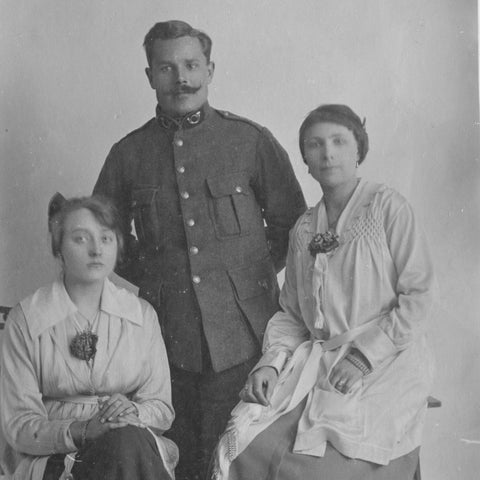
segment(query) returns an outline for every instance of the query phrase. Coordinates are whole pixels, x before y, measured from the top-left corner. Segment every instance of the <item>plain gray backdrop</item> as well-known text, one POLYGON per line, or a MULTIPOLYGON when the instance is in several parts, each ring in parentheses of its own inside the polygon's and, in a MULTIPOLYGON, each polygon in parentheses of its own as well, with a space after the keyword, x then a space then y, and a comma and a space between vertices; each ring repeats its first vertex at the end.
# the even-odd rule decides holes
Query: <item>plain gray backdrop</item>
POLYGON ((210 104, 248 117, 268 127, 288 151, 310 206, 319 201, 321 190, 309 176, 297 150, 297 130, 305 114, 320 103, 344 102, 366 119, 372 147, 359 175, 392 185, 410 200, 429 237, 439 278, 439 299, 431 320, 431 339, 437 358, 437 376, 433 394, 443 400, 443 408, 429 411, 421 455, 425 480, 477 479, 480 466, 480 352, 480 306, 479 153, 477 3, 473 0, 137 0, 0 0, 0 195, 0 304, 11 305, 52 279, 58 270, 49 253, 45 207, 56 190, 67 196, 89 194, 111 145, 154 115, 155 98, 144 73, 146 63, 141 45, 146 31, 157 21, 180 18, 211 34, 216 71, 210 90, 210 104))

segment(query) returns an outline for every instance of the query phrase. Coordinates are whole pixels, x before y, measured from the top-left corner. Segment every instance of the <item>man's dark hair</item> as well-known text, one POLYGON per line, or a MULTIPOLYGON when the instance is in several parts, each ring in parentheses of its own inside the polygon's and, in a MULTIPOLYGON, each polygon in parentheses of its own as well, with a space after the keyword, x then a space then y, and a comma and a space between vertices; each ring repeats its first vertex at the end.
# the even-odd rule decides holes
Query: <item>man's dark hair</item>
POLYGON ((171 20, 169 21, 156 23, 148 32, 145 37, 143 45, 145 49, 148 63, 151 67, 151 62, 154 42, 158 39, 165 40, 180 38, 187 36, 195 38, 199 40, 203 52, 208 62, 210 62, 210 58, 212 46, 212 41, 207 34, 199 30, 195 29, 185 22, 177 20, 171 20))

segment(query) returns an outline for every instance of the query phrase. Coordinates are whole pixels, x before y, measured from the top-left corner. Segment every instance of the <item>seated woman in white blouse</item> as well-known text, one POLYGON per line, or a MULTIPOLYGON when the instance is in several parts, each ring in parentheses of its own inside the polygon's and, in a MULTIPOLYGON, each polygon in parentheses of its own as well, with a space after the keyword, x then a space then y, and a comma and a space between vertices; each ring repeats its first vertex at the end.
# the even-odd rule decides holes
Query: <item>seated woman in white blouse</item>
POLYGON ((324 194, 319 203, 304 214, 291 231, 285 281, 280 299, 281 309, 268 323, 263 346, 264 355, 248 378, 239 403, 217 449, 212 477, 216 479, 235 479, 370 480, 411 480, 416 467, 427 398, 431 386, 432 360, 425 339, 425 329, 433 297, 434 277, 430 255, 421 229, 407 201, 388 186, 372 183, 357 177, 357 170, 368 152, 368 138, 363 122, 349 107, 341 105, 322 105, 308 114, 300 129, 300 150, 311 174, 319 183, 324 194))
POLYGON ((174 416, 171 400, 170 374, 164 345, 155 311, 148 303, 125 290, 117 287, 108 280, 122 248, 120 225, 115 209, 107 200, 96 197, 76 198, 68 200, 57 194, 49 204, 49 220, 53 254, 61 263, 62 273, 54 283, 40 289, 19 303, 10 313, 3 336, 0 369, 0 413, 2 442, 1 465, 7 476, 24 480, 54 480, 72 478, 76 480, 155 480, 172 478, 178 454, 175 444, 161 435, 172 423, 174 416))

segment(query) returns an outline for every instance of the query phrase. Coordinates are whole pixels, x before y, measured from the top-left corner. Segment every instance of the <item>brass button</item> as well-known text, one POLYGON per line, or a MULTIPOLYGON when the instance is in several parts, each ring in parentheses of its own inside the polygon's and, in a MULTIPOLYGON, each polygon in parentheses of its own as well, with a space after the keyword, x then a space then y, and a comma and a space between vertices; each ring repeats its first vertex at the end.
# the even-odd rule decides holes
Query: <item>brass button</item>
POLYGON ((180 138, 176 139, 175 140, 175 145, 179 147, 183 146, 184 143, 182 139, 180 138))
POLYGON ((189 250, 192 255, 194 255, 198 254, 199 250, 196 246, 191 246, 189 250))
POLYGON ((237 186, 236 185, 235 190, 237 193, 241 193, 243 192, 243 188, 241 186, 237 186))
POLYGON ((183 166, 179 166, 178 165, 177 170, 180 173, 184 173, 185 171, 185 167, 183 166))
POLYGON ((190 196, 188 192, 185 191, 181 193, 182 198, 184 199, 188 199, 190 196))
POLYGON ((192 280, 195 284, 199 284, 201 281, 201 280, 200 276, 196 275, 194 275, 192 276, 192 280))
POLYGON ((195 220, 193 219, 188 219, 186 223, 187 223, 188 226, 193 227, 195 224, 195 220))

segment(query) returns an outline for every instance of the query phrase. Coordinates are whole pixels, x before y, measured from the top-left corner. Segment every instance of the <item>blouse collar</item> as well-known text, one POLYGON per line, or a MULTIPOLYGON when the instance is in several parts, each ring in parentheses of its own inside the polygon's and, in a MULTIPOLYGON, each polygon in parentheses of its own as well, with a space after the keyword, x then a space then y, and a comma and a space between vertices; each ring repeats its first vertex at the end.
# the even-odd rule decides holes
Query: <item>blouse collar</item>
MULTIPOLYGON (((62 275, 50 285, 39 289, 31 296, 20 302, 29 326, 30 334, 35 338, 54 325, 66 320, 70 316, 79 310, 70 298, 65 288, 62 275)), ((141 326, 143 322, 142 308, 139 300, 134 294, 116 286, 107 278, 104 283, 101 300, 100 310, 112 316, 127 320, 141 326)))
MULTIPOLYGON (((362 206, 358 203, 367 182, 362 177, 358 177, 358 182, 350 198, 339 216, 336 227, 336 232, 340 235, 344 228, 346 220, 351 216, 352 212, 362 206)), ((315 211, 316 216, 315 229, 314 233, 322 233, 327 231, 329 227, 324 199, 323 196, 321 200, 315 207, 316 213, 315 211)))

